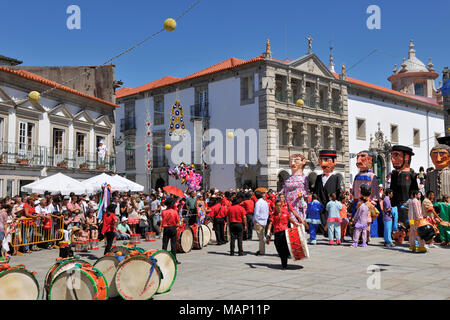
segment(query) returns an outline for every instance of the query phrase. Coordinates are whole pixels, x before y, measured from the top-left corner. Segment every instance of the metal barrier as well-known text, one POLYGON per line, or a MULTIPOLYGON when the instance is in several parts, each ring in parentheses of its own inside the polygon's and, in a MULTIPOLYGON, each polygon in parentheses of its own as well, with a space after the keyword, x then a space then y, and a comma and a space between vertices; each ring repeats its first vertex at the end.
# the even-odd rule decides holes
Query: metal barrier
POLYGON ((59 241, 63 239, 64 220, 63 217, 51 218, 46 218, 38 217, 36 218, 29 218, 25 219, 21 218, 13 220, 11 224, 12 241, 11 243, 13 247, 19 247, 29 245, 33 245, 50 242, 59 241))

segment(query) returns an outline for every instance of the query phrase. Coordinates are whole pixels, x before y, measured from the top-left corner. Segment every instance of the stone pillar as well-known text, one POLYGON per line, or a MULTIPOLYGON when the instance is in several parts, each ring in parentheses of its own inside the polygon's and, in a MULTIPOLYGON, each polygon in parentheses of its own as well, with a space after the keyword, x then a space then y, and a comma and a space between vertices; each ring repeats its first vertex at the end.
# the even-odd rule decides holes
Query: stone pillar
POLYGON ((330 126, 329 125, 328 130, 327 141, 328 145, 327 147, 331 149, 334 149, 334 139, 335 137, 334 132, 334 128, 330 126))
POLYGON ((342 149, 340 153, 343 154, 343 162, 345 165, 345 177, 346 187, 349 188, 350 186, 350 169, 349 164, 350 160, 349 155, 349 141, 348 118, 348 98, 347 87, 345 84, 341 84, 340 92, 341 94, 341 118, 344 124, 341 126, 342 144, 342 149))
POLYGON ((304 75, 303 73, 302 78, 300 82, 300 88, 299 90, 300 98, 304 100, 306 97, 306 86, 305 73, 304 75))
POLYGON ((319 108, 320 100, 320 84, 319 79, 317 76, 315 84, 314 99, 315 109, 319 108))
POLYGON ((301 128, 301 135, 303 142, 302 148, 305 149, 307 148, 308 134, 307 128, 307 124, 303 122, 302 121, 301 128))
POLYGON ((331 82, 330 82, 328 87, 327 90, 327 109, 330 113, 332 110, 332 89, 331 82))
POLYGON ((293 92, 291 84, 291 77, 289 69, 286 78, 286 100, 288 103, 292 103, 293 101, 293 92))
POLYGON ((321 125, 317 124, 315 129, 316 145, 315 144, 314 148, 321 149, 321 132, 322 128, 321 125))

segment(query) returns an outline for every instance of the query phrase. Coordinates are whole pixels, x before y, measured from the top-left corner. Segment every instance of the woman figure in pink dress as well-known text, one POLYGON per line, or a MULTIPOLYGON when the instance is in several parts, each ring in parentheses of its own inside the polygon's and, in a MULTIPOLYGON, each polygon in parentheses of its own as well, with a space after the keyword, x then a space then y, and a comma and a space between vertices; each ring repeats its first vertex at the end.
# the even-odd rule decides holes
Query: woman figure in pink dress
POLYGON ((289 203, 293 206, 295 212, 290 214, 293 215, 298 219, 297 215, 303 220, 306 218, 307 198, 309 194, 309 181, 307 176, 303 175, 303 170, 306 165, 307 159, 301 154, 295 154, 290 157, 290 166, 292 174, 285 182, 281 193, 284 193, 287 201, 289 203))

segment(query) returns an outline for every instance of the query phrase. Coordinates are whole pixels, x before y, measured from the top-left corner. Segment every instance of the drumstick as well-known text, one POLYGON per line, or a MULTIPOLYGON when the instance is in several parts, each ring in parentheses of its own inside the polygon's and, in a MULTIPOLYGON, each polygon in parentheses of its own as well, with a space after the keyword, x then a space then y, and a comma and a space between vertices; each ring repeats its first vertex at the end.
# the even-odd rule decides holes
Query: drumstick
POLYGON ((144 292, 145 291, 147 286, 149 282, 151 277, 154 270, 155 265, 157 261, 154 257, 151 256, 149 257, 152 261, 152 265, 149 276, 147 279, 142 291, 139 296, 141 296, 144 292))

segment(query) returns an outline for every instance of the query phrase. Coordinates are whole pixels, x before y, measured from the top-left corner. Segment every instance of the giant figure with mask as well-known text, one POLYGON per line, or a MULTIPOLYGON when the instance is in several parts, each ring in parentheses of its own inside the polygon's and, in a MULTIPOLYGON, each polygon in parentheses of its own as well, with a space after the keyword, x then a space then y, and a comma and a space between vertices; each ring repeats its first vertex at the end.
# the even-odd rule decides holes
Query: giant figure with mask
MULTIPOLYGON (((335 150, 319 150, 319 164, 323 172, 323 173, 317 176, 314 186, 314 192, 318 197, 318 199, 322 204, 325 209, 329 199, 329 194, 335 193, 338 199, 341 194, 345 191, 345 185, 342 176, 339 174, 333 174, 335 168, 337 164, 337 155, 335 150)), ((318 232, 327 236, 327 232, 324 232, 324 228, 327 223, 327 213, 324 209, 320 216, 321 224, 318 229, 318 232)))

